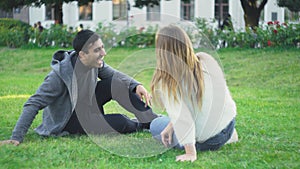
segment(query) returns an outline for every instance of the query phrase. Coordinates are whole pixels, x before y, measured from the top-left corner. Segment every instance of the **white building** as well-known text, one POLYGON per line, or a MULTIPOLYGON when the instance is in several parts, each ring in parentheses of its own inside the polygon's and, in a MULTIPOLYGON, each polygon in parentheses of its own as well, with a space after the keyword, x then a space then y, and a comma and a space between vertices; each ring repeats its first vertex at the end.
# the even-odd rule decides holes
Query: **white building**
MULTIPOLYGON (((77 28, 79 24, 83 24, 85 28, 96 29, 99 22, 107 23, 112 21, 121 27, 128 26, 146 27, 147 25, 155 23, 166 24, 172 22, 176 22, 184 20, 190 20, 197 17, 204 18, 210 21, 215 20, 214 25, 218 25, 219 16, 221 16, 220 22, 228 12, 231 16, 233 24, 235 30, 244 30, 244 13, 239 0, 222 0, 221 5, 218 0, 192 0, 188 5, 180 1, 182 0, 170 0, 172 1, 161 0, 160 6, 144 7, 141 9, 133 7, 134 3, 134 0, 128 0, 131 9, 127 10, 127 0, 112 0, 110 1, 99 1, 83 6, 78 6, 77 1, 63 4, 63 22, 69 27, 77 28)), ((41 21, 43 26, 48 27, 52 24, 54 24, 53 10, 44 5, 39 8, 35 7, 30 7, 29 12, 29 24, 33 25, 36 21, 41 21)), ((284 9, 277 6, 277 0, 268 0, 261 17, 262 22, 265 22, 277 20, 281 23, 284 22, 284 9)))

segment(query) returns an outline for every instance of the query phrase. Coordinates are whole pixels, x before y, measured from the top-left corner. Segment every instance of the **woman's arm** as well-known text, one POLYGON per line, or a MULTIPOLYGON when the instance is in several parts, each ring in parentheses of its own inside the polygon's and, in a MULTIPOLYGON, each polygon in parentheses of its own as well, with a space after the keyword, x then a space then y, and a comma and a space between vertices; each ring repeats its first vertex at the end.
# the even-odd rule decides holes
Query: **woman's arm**
MULTIPOLYGON (((195 146, 195 144, 188 144, 184 145, 185 150, 185 154, 177 156, 176 159, 176 161, 181 161, 181 162, 185 161, 189 161, 194 162, 197 158, 197 154, 195 146)), ((174 132, 172 123, 170 122, 165 129, 161 132, 161 136, 163 144, 167 147, 172 144, 173 139, 172 141, 173 134, 174 132)))
POLYGON ((186 104, 184 99, 182 100, 177 101, 177 102, 169 98, 167 93, 163 93, 164 104, 171 120, 171 121, 165 129, 161 134, 162 140, 165 146, 169 140, 169 144, 173 141, 168 138, 173 138, 169 136, 174 132, 178 141, 180 145, 184 145, 185 150, 185 154, 176 157, 176 161, 189 161, 194 162, 197 158, 197 154, 195 146, 195 129, 195 118, 191 112, 186 104))
POLYGON ((169 122, 169 123, 165 129, 161 132, 162 143, 163 143, 165 147, 167 147, 172 144, 173 139, 172 141, 172 139, 174 130, 173 131, 173 126, 171 122, 169 122))

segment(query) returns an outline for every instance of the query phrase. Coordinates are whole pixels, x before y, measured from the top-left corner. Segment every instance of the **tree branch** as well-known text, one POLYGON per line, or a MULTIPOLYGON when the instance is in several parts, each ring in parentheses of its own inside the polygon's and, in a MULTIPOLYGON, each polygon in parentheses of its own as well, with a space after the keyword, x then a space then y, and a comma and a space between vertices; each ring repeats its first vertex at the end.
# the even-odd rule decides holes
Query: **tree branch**
POLYGON ((258 8, 259 11, 262 11, 264 7, 268 1, 269 0, 263 0, 263 3, 262 1, 258 8))

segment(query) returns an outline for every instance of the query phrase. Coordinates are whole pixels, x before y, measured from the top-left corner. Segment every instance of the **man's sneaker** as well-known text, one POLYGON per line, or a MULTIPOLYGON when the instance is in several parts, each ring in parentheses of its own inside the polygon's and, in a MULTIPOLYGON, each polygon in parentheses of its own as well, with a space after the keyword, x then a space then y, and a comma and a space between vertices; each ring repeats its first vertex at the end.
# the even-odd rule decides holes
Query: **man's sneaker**
POLYGON ((137 123, 137 131, 145 131, 149 132, 150 127, 150 123, 152 122, 144 123, 140 123, 135 117, 134 119, 130 119, 133 121, 137 123))

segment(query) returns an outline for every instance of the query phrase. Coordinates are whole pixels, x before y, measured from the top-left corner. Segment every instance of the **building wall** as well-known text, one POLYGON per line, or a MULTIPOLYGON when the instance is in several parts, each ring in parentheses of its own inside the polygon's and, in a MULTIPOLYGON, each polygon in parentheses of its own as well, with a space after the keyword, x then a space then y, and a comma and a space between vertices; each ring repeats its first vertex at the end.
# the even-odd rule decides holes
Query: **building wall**
POLYGON ((213 19, 214 17, 214 0, 209 1, 205 0, 195 0, 195 16, 198 17, 210 19, 213 19))
POLYGON ((277 4, 277 1, 275 0, 269 0, 266 5, 264 9, 264 19, 265 23, 269 21, 274 21, 274 19, 273 19, 272 18, 272 13, 276 14, 277 15, 277 19, 275 19, 276 20, 280 22, 281 23, 285 22, 284 21, 284 8, 280 8, 277 4))
POLYGON ((112 20, 112 1, 104 1, 94 2, 92 8, 92 20, 79 20, 79 9, 77 0, 63 5, 63 22, 70 27, 71 27, 75 28, 79 26, 79 24, 83 24, 85 29, 86 28, 95 30, 98 26, 98 23, 101 22, 112 20))
POLYGON ((49 24, 48 21, 45 20, 45 9, 44 5, 39 8, 37 7, 30 7, 29 10, 29 24, 33 26, 35 22, 36 24, 38 21, 42 21, 41 22, 44 27, 46 23, 49 24))
MULTIPOLYGON (((129 0, 131 7, 131 9, 128 14, 128 23, 126 18, 125 20, 112 21, 112 15, 113 11, 112 6, 112 1, 99 1, 93 3, 93 19, 90 21, 79 20, 79 8, 76 1, 68 3, 64 3, 63 8, 63 22, 70 27, 76 28, 79 24, 83 24, 85 28, 89 28, 93 30, 98 29, 98 23, 101 22, 105 24, 111 22, 117 25, 119 29, 125 28, 129 25, 130 26, 145 27, 149 25, 154 25, 158 23, 161 25, 165 25, 176 22, 180 21, 180 10, 181 0, 174 0, 168 1, 162 0, 160 6, 160 10, 161 14, 160 21, 147 21, 147 10, 146 6, 141 9, 132 7, 134 4, 134 0, 129 0)), ((232 18, 233 25, 235 30, 243 30, 245 25, 243 16, 244 14, 243 10, 241 6, 240 0, 229 0, 229 13, 231 14, 232 18)), ((214 10, 215 6, 214 4, 214 0, 209 1, 205 0, 195 0, 195 17, 205 18, 211 22, 214 18, 214 10)), ((45 6, 41 6, 40 8, 30 7, 29 12, 29 23, 32 25, 38 21, 41 21, 43 26, 48 27, 55 22, 52 20, 44 21, 45 15, 45 6)), ((265 7, 264 12, 264 19, 266 22, 271 20, 272 12, 276 12, 280 22, 284 22, 284 8, 279 8, 277 5, 276 0, 269 0, 265 7)), ((216 22, 213 26, 217 26, 216 22)))
POLYGON ((77 25, 78 17, 78 13, 79 13, 78 11, 77 2, 73 1, 74 2, 71 2, 63 4, 63 20, 64 24, 68 25, 69 27, 73 27, 74 31, 76 29, 76 25, 77 27, 79 24, 78 22, 78 25, 77 25))
POLYGON ((13 14, 13 18, 19 20, 20 20, 26 23, 29 23, 29 7, 25 6, 22 8, 14 9, 13 14))
POLYGON ((229 13, 231 16, 234 29, 235 30, 243 30, 245 26, 244 17, 244 12, 242 8, 240 0, 229 0, 229 13))
POLYGON ((180 9, 181 1, 179 0, 174 0, 170 1, 162 1, 161 8, 161 13, 163 16, 161 20, 162 23, 166 23, 180 21, 180 9))
POLYGON ((0 18, 13 18, 13 12, 12 11, 8 12, 3 10, 0 10, 0 18))
POLYGON ((99 1, 95 3, 94 4, 93 13, 97 14, 93 16, 93 19, 96 21, 104 22, 105 21, 111 21, 113 17, 112 15, 113 11, 112 7, 113 5, 112 6, 112 1, 107 1, 103 2, 99 1))

